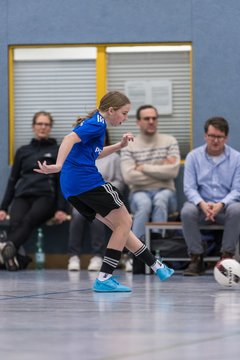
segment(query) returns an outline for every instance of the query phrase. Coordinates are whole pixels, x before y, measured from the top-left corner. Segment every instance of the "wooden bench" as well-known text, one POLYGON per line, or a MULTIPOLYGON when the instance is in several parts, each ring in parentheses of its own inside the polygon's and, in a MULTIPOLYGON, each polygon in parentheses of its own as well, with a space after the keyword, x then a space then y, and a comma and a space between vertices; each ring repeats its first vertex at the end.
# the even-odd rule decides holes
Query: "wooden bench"
MULTIPOLYGON (((154 230, 182 230, 182 222, 176 222, 170 221, 168 222, 149 222, 145 223, 145 244, 150 250, 151 248, 151 231, 154 230)), ((221 230, 225 229, 223 225, 214 224, 212 225, 199 225, 199 229, 202 230, 221 230)), ((189 261, 189 257, 185 258, 167 257, 163 260, 170 261, 189 261)), ((204 261, 215 262, 219 260, 219 257, 209 256, 208 257, 204 257, 204 261)), ((147 274, 151 274, 151 270, 146 264, 145 269, 145 273, 147 274)), ((239 242, 236 251, 236 257, 239 257, 239 242)))

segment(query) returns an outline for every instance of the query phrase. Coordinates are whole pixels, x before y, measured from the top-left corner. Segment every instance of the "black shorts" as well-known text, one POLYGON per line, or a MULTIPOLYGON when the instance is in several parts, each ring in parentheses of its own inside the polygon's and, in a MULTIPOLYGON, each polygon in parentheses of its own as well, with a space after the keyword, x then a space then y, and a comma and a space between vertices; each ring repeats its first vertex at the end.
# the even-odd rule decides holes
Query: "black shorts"
POLYGON ((69 196, 68 200, 77 210, 81 214, 91 222, 93 221, 97 213, 104 217, 106 216, 114 209, 120 208, 123 204, 123 198, 121 194, 118 189, 111 184, 107 183, 101 186, 100 186, 88 191, 75 196, 69 196))

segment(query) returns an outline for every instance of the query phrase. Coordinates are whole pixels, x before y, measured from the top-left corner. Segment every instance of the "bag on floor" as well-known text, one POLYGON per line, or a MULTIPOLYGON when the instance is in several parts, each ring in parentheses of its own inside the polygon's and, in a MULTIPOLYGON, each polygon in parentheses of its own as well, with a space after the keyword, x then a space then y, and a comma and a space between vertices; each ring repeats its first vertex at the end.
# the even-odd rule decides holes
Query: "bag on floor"
MULTIPOLYGON (((151 250, 155 255, 157 249, 160 256, 164 262, 164 258, 171 257, 176 258, 175 262, 165 262, 170 266, 175 269, 183 268, 187 267, 185 262, 178 262, 177 258, 188 257, 187 247, 181 231, 174 231, 168 232, 164 238, 158 233, 151 233, 151 250)), ((145 265, 139 260, 135 257, 133 257, 133 274, 145 274, 145 265)), ((141 240, 144 244, 145 240, 145 236, 141 236, 141 240)))

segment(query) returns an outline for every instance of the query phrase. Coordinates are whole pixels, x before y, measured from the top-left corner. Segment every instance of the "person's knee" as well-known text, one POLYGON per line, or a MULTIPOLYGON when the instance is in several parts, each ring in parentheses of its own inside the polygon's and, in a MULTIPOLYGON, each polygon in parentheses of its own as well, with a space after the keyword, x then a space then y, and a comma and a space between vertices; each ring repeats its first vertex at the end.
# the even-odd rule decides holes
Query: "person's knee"
POLYGON ((160 204, 164 203, 167 204, 170 202, 171 197, 173 197, 173 193, 172 191, 168 189, 163 189, 165 190, 162 190, 156 193, 156 195, 154 197, 154 203, 156 204, 160 204))
POLYGON ((140 214, 144 214, 148 216, 150 216, 152 209, 152 202, 148 199, 149 200, 145 202, 143 201, 135 202, 133 206, 131 208, 132 213, 136 214, 136 213, 140 214))
POLYGON ((16 220, 18 219, 10 219, 10 228, 15 229, 19 228, 21 225, 21 221, 20 219, 16 220))
POLYGON ((130 214, 128 214, 124 220, 125 225, 127 229, 128 232, 128 230, 130 231, 132 227, 132 218, 130 214))
POLYGON ((166 208, 166 209, 168 208, 169 200, 169 199, 165 197, 159 197, 161 196, 154 198, 153 205, 155 207, 162 208, 166 208))
POLYGON ((44 223, 50 219, 51 219, 54 214, 54 213, 49 212, 38 214, 29 212, 24 218, 22 221, 22 225, 23 224, 27 227, 32 229, 39 226, 44 223))
POLYGON ((197 217, 198 215, 198 211, 196 206, 192 204, 185 204, 181 210, 181 220, 184 222, 197 217))
POLYGON ((168 214, 172 212, 176 211, 177 207, 177 202, 176 195, 172 190, 166 189, 156 194, 156 195, 154 198, 153 205, 156 209, 157 208, 161 209, 167 212, 168 214))
POLYGON ((119 214, 119 216, 113 220, 111 220, 112 228, 113 230, 120 229, 128 234, 130 232, 132 225, 132 219, 131 215, 127 212, 124 212, 124 214, 119 214))
POLYGON ((131 230, 132 226, 132 219, 130 214, 128 214, 128 215, 121 219, 118 225, 118 227, 123 234, 124 232, 124 237, 127 237, 131 230))
POLYGON ((131 202, 136 209, 138 210, 142 210, 143 208, 148 209, 150 209, 152 205, 152 201, 150 197, 146 194, 143 192, 137 192, 133 194, 131 198, 131 202))
POLYGON ((78 226, 78 225, 80 226, 78 227, 83 226, 87 223, 87 219, 85 217, 78 213, 75 213, 73 217, 72 215, 71 222, 72 225, 73 223, 73 226, 78 226))
POLYGON ((235 217, 239 220, 240 218, 240 204, 238 201, 237 203, 233 203, 227 206, 226 211, 226 215, 232 218, 235 217))

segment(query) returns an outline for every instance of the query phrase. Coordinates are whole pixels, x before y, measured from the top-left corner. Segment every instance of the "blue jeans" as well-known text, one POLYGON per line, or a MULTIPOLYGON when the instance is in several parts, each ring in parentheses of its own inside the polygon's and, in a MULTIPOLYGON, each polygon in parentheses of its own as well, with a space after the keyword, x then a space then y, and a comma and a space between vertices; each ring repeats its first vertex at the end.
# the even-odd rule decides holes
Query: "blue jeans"
POLYGON ((158 222, 167 221, 169 214, 176 211, 177 207, 176 192, 172 190, 168 189, 155 189, 157 190, 141 191, 137 191, 130 194, 129 199, 130 208, 133 215, 133 225, 132 230, 135 235, 139 238, 145 234, 145 223, 149 221, 158 222))

